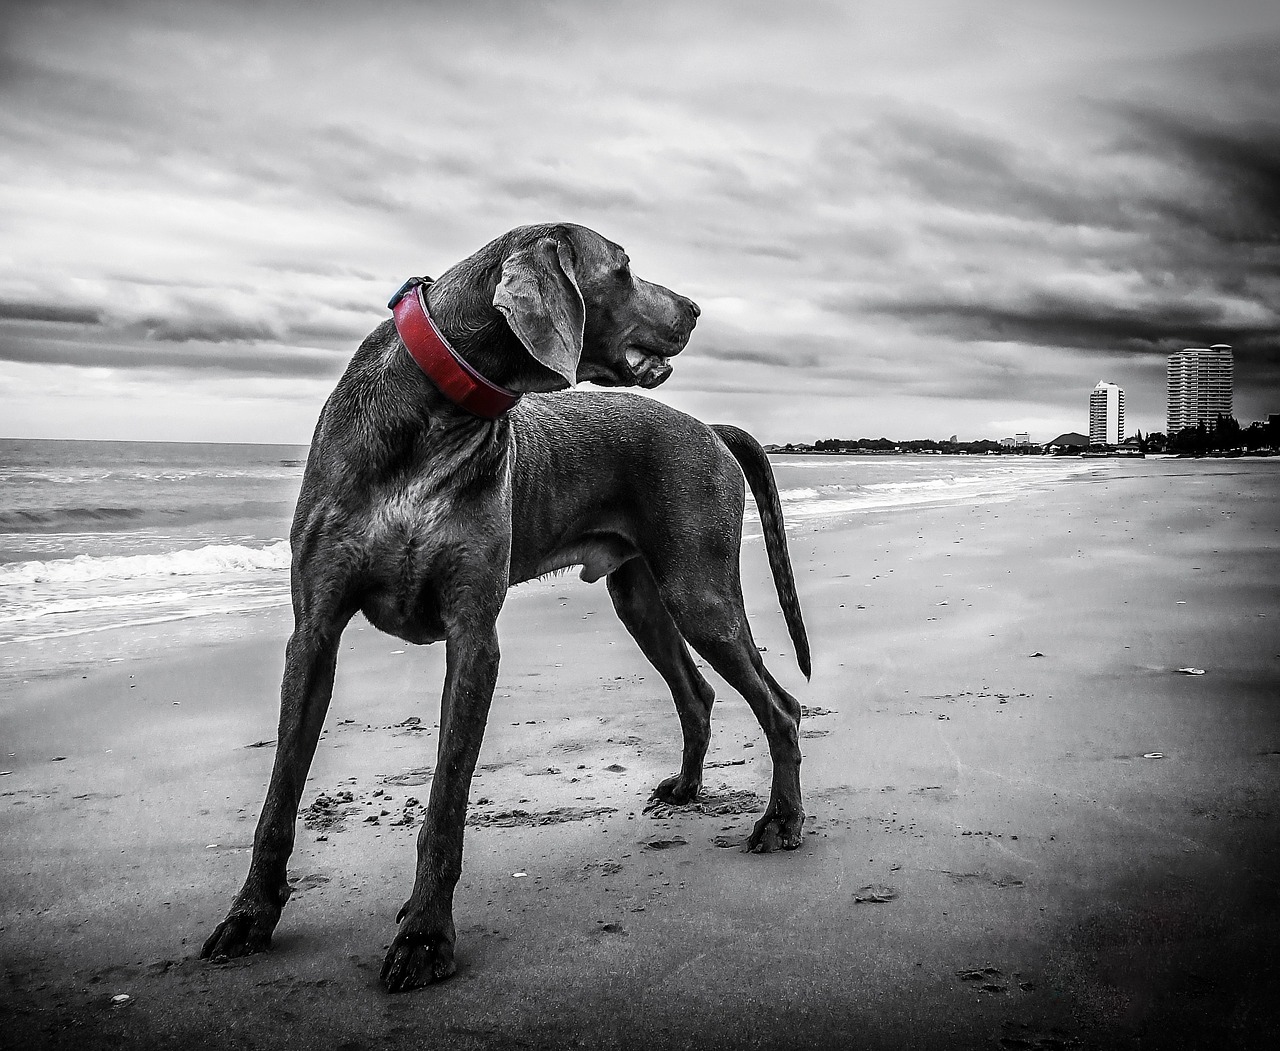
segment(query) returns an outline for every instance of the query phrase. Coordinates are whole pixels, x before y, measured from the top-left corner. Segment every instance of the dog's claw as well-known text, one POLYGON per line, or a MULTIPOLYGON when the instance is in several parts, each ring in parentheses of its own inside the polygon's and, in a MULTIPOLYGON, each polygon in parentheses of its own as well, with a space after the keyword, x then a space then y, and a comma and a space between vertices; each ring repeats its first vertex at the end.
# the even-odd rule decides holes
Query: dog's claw
POLYGON ((799 847, 803 840, 803 831, 804 817, 803 813, 784 818, 771 811, 766 811, 765 815, 757 822, 747 842, 747 851, 754 853, 769 853, 779 849, 793 850, 799 847))
POLYGON ((454 974, 456 969, 451 945, 442 939, 398 933, 385 957, 380 976, 386 991, 393 993, 405 991, 444 980, 454 974))
POLYGON ((274 923, 268 923, 261 917, 243 913, 233 913, 221 922, 204 942, 200 952, 200 958, 216 961, 240 957, 266 951, 270 946, 274 923))

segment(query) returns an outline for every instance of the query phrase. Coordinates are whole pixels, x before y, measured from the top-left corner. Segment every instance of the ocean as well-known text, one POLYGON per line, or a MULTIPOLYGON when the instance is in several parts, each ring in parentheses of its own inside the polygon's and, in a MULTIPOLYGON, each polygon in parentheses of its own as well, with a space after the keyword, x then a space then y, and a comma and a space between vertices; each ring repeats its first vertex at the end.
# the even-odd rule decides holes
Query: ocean
MULTIPOLYGON (((130 648, 162 649, 173 638, 207 641, 252 630, 254 617, 289 604, 289 525, 305 462, 306 446, 21 440, 0 439, 0 681, 57 673, 91 660, 112 659, 128 632, 130 648)), ((833 517, 891 512, 938 503, 986 503, 1015 499, 1020 493, 1101 467, 1080 460, 1033 457, 841 456, 779 456, 772 457, 788 528, 807 528, 833 517)), ((759 523, 749 497, 744 536, 758 543, 759 523)))

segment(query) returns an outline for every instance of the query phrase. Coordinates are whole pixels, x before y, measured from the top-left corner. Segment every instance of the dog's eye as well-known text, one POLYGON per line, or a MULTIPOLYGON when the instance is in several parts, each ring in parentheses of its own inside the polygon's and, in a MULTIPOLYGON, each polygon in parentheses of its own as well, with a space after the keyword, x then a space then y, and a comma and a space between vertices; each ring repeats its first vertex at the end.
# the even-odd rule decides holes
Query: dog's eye
POLYGON ((624 260, 620 266, 615 271, 615 276, 620 280, 630 280, 631 274, 629 260, 624 260))

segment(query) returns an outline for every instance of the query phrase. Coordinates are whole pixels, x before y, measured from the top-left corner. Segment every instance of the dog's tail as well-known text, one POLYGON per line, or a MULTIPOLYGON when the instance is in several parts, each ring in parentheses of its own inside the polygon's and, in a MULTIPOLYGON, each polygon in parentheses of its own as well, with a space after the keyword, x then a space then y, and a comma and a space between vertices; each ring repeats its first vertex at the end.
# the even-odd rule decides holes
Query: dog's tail
POLYGON ((797 663, 807 680, 811 675, 810 649, 798 599, 793 571, 787 547, 781 506, 772 470, 764 450, 750 434, 736 426, 716 424, 711 427, 739 463, 748 482, 759 511, 768 559, 788 631, 795 649, 797 663))

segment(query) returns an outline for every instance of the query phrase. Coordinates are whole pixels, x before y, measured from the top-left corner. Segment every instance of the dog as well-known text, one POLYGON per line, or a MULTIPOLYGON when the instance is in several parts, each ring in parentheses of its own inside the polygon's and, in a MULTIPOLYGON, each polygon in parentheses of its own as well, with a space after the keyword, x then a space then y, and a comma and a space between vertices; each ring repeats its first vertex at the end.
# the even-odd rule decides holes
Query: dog
POLYGON ((583 226, 560 224, 516 228, 432 280, 411 279, 392 301, 393 315, 364 340, 323 408, 312 441, 291 531, 294 630, 287 644, 276 755, 244 885, 200 953, 214 961, 266 950, 290 890, 286 877, 301 796, 331 698, 340 634, 357 612, 382 631, 414 644, 447 643, 437 762, 419 838, 416 877, 380 975, 392 993, 442 980, 455 972, 452 897, 461 872, 468 795, 498 672, 496 620, 509 586, 575 565, 588 583, 604 578, 618 616, 670 688, 684 735, 681 770, 655 787, 655 799, 683 805, 699 794, 714 694, 690 654, 686 641, 748 701, 766 736, 773 763, 772 796, 746 843, 753 852, 797 848, 803 835, 798 734, 801 707, 766 670, 747 624, 738 574, 746 475, 760 512, 767 554, 799 667, 809 677, 810 659, 772 471, 758 442, 737 427, 710 426, 649 398, 623 392, 563 392, 577 383, 653 388, 667 379, 701 312, 692 300, 633 275, 624 249, 583 226))

